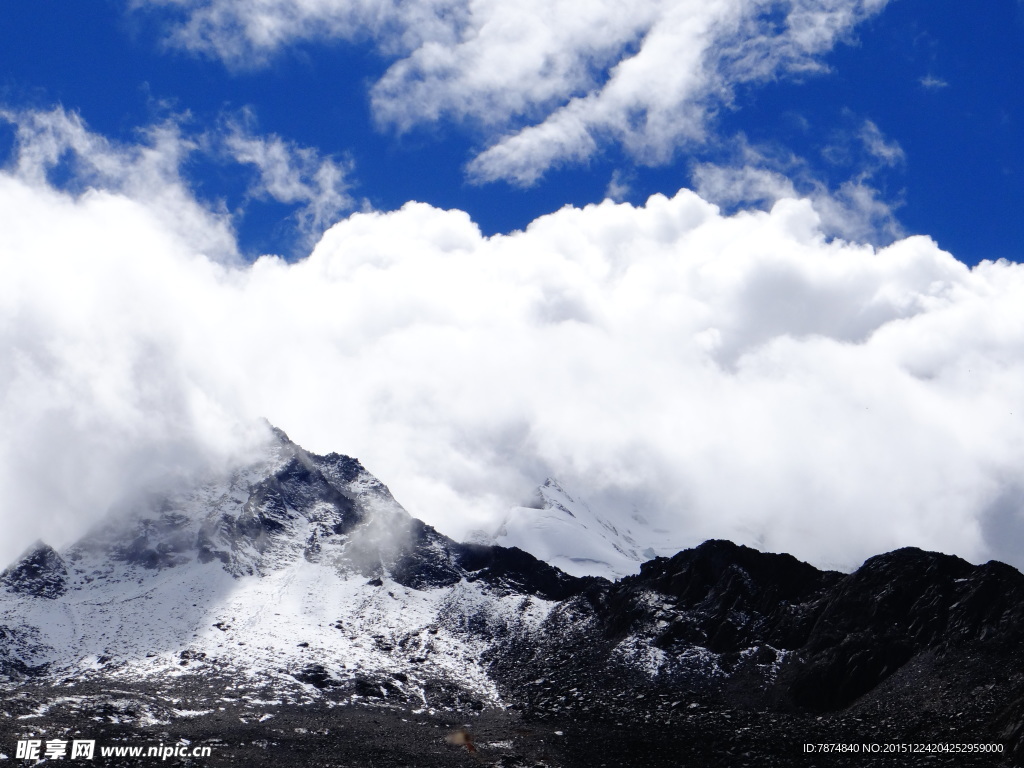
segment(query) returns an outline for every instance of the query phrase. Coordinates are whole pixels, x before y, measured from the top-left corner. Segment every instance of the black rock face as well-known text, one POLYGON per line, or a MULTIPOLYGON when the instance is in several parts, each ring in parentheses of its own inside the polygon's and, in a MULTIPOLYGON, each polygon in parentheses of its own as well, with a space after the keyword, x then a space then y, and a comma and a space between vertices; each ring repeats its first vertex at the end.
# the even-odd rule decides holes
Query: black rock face
POLYGON ((810 709, 839 709, 854 702, 915 657, 928 651, 970 655, 979 644, 994 652, 1020 648, 1024 637, 1024 576, 1000 562, 975 567, 956 557, 912 549, 903 549, 868 560, 860 569, 836 583, 826 596, 825 604, 803 648, 808 663, 793 681, 793 700, 810 709))
POLYGON ((455 558, 459 566, 467 572, 469 581, 480 580, 492 586, 514 593, 539 597, 545 600, 565 600, 582 592, 589 583, 603 582, 603 580, 573 577, 517 548, 463 544, 456 547, 455 558))
POLYGON ((254 487, 240 517, 235 521, 229 535, 232 540, 248 539, 261 553, 271 546, 273 538, 287 532, 290 523, 302 517, 309 518, 313 510, 317 508, 317 519, 326 534, 345 534, 361 521, 353 501, 342 493, 320 470, 312 458, 300 451, 286 465, 254 487))
POLYGON ((786 554, 764 553, 726 541, 711 540, 694 549, 681 552, 669 559, 659 558, 642 565, 640 575, 626 578, 609 593, 610 619, 607 630, 610 637, 622 637, 650 617, 641 608, 643 594, 656 593, 671 604, 671 610, 661 619, 669 623, 657 635, 657 646, 669 650, 688 644, 697 644, 717 653, 737 652, 755 645, 768 645, 780 650, 791 650, 805 643, 827 589, 837 583, 842 574, 821 571, 786 554))
POLYGON ((872 558, 851 575, 818 570, 789 556, 764 553, 722 541, 710 541, 694 549, 644 564, 640 573, 613 584, 594 580, 560 602, 538 636, 514 638, 492 654, 493 671, 508 693, 535 716, 670 722, 677 713, 669 702, 689 701, 691 706, 754 712, 796 720, 868 712, 895 738, 938 736, 944 727, 956 734, 957 723, 983 723, 971 731, 972 741, 984 737, 1001 741, 1010 752, 1024 750, 1024 674, 1019 673, 1024 645, 1024 575, 999 562, 976 566, 954 557, 909 548, 872 558))
POLYGON ((10 592, 37 597, 55 599, 67 591, 68 572, 65 563, 55 550, 42 542, 38 542, 0 575, 0 583, 10 592))

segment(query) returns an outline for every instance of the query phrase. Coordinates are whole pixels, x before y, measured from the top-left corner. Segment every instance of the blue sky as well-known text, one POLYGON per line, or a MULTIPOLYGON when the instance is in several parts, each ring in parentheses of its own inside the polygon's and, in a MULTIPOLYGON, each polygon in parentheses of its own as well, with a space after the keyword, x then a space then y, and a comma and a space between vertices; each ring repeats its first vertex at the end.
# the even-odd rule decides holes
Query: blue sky
POLYGON ((38 538, 66 545, 109 507, 161 483, 241 460, 263 416, 310 450, 357 455, 409 510, 457 539, 490 529, 550 476, 624 529, 645 522, 670 550, 717 536, 845 569, 878 552, 907 544, 1024 566, 1024 233, 1021 136, 1024 12, 1020 3, 1000 0, 972 6, 937 0, 432 0, 8 0, 0 33, 0 480, 1 561, 38 538))
MULTIPOLYGON (((137 131, 157 120, 187 113, 187 131, 198 132, 237 110, 249 109, 258 130, 350 163, 350 192, 358 203, 389 211, 412 199, 468 211, 485 233, 508 232, 560 207, 601 201, 614 174, 625 183, 621 198, 639 204, 654 192, 672 195, 681 186, 692 186, 694 164, 730 162, 738 135, 774 156, 796 155, 802 167, 781 169, 788 175, 818 181, 832 189, 868 170, 879 200, 890 207, 901 233, 926 233, 967 264, 1000 257, 1018 261, 1024 248, 1024 219, 1017 212, 1024 193, 1021 140, 1024 98, 1016 84, 1024 68, 1024 13, 1017 1, 996 0, 965 12, 961 3, 896 0, 847 30, 817 58, 820 70, 802 75, 780 71, 737 87, 729 103, 715 102, 704 139, 672 147, 667 157, 637 158, 609 139, 584 162, 569 162, 525 188, 505 180, 475 183, 467 178, 466 163, 499 132, 471 114, 417 124, 402 132, 373 118, 369 90, 397 58, 366 39, 297 39, 263 54, 260 62, 225 60, 215 52, 187 50, 167 40, 171 29, 184 18, 180 9, 145 2, 132 9, 124 2, 67 3, 61 0, 13 0, 0 30, 0 93, 7 108, 62 106, 79 114, 92 131, 123 142, 137 140, 137 131), (898 162, 879 168, 856 138, 867 120, 903 155, 898 162)), ((285 206, 268 201, 244 201, 245 170, 194 158, 183 170, 199 196, 246 209, 235 221, 244 250, 249 255, 280 251, 298 257, 285 206)), ((871 238, 884 241, 889 233, 877 232, 871 238)))

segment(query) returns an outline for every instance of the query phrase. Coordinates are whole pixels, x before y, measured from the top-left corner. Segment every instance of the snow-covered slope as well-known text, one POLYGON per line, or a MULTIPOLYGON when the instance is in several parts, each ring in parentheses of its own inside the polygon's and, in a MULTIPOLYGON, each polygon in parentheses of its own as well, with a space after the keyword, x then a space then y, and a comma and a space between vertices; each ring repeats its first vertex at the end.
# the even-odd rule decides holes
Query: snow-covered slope
POLYGON ((459 545, 412 518, 356 460, 334 454, 323 457, 308 454, 277 431, 260 460, 195 488, 117 515, 84 540, 59 554, 40 542, 0 576, 0 673, 90 673, 139 679, 176 677, 209 667, 281 684, 312 679, 319 684, 356 679, 388 682, 386 688, 429 705, 427 690, 445 682, 481 701, 497 701, 497 691, 478 662, 488 637, 532 630, 545 617, 566 578, 546 566, 520 573, 485 548, 459 545))
POLYGON ((617 525, 591 511, 585 501, 565 490, 556 480, 550 478, 537 489, 535 504, 527 507, 513 507, 493 534, 477 536, 477 540, 506 547, 517 547, 574 576, 599 576, 613 580, 638 572, 641 563, 663 553, 648 541, 655 537, 639 516, 631 518, 629 528, 621 522, 617 525))

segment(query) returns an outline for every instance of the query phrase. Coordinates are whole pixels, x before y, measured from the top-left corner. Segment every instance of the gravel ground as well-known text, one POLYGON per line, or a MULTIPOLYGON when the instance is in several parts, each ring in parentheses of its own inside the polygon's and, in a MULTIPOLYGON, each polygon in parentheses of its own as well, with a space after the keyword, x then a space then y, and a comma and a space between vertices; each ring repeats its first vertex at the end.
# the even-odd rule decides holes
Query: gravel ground
POLYGON ((326 692, 306 699, 275 704, 257 694, 223 696, 221 688, 194 679, 172 689, 157 690, 140 683, 106 689, 96 681, 58 686, 28 685, 7 692, 0 704, 0 752, 14 759, 18 739, 95 739, 98 751, 90 764, 100 766, 242 766, 253 768, 291 766, 362 768, 427 768, 457 766, 499 766, 503 768, 613 768, 624 767, 675 768, 721 766, 979 766, 1001 768, 1013 765, 1008 755, 912 752, 915 744, 991 742, 994 736, 987 728, 958 721, 955 716, 895 709, 888 704, 827 715, 787 714, 684 705, 655 723, 640 709, 632 716, 622 709, 584 716, 509 709, 416 709, 380 701, 337 701, 326 692), (176 745, 211 748, 209 757, 101 756, 99 747, 176 745), (826 753, 805 751, 807 745, 842 745, 826 753), (903 751, 870 753, 867 744, 903 751))

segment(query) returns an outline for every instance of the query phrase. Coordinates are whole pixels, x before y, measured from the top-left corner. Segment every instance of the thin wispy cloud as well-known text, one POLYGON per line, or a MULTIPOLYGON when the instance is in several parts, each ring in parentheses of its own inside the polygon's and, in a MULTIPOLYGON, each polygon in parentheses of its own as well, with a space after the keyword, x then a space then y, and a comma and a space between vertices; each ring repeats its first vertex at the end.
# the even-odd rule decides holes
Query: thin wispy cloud
POLYGON ((930 74, 921 78, 919 82, 925 90, 934 91, 941 90, 948 87, 949 83, 943 79, 942 79, 930 74))
POLYGON ((207 135, 206 142, 230 160, 253 168, 257 171, 248 188, 248 194, 255 199, 271 199, 281 203, 297 206, 294 216, 297 230, 307 239, 306 245, 312 245, 325 229, 336 221, 342 213, 353 209, 357 206, 349 191, 353 164, 324 156, 314 148, 300 146, 277 135, 261 136, 256 129, 256 118, 249 109, 224 120, 220 131, 207 135))
POLYGON ((859 137, 867 153, 881 165, 891 167, 905 162, 905 153, 899 144, 886 138, 879 129, 875 123, 869 120, 865 120, 859 133, 859 137))
POLYGON ((810 202, 819 216, 823 233, 850 241, 886 244, 905 234, 896 214, 898 204, 881 191, 877 176, 880 171, 900 165, 906 160, 900 144, 887 139, 873 122, 865 119, 856 130, 846 132, 840 143, 827 145, 822 151, 834 166, 846 166, 847 176, 837 183, 829 183, 814 171, 807 159, 776 147, 761 147, 750 144, 744 136, 732 140, 732 157, 724 161, 695 163, 691 171, 691 180, 695 190, 706 199, 733 210, 745 207, 769 208, 782 199, 803 198, 810 202))

